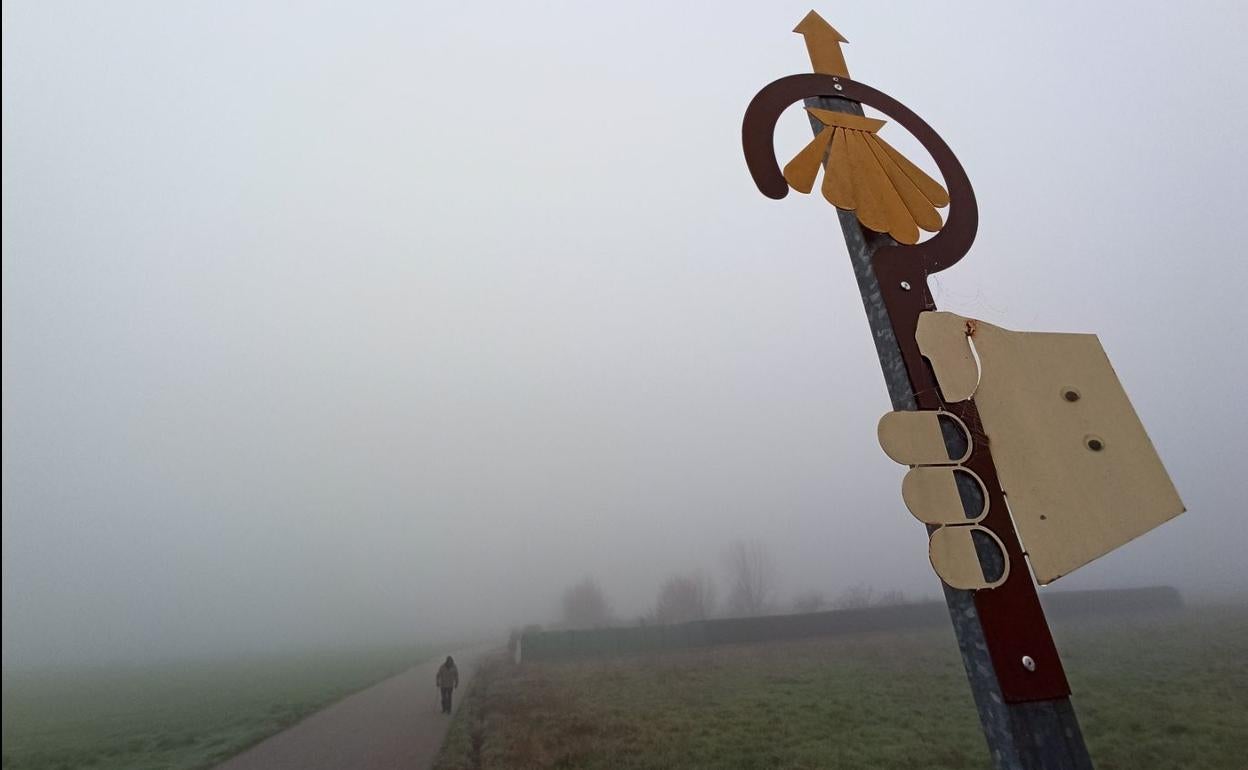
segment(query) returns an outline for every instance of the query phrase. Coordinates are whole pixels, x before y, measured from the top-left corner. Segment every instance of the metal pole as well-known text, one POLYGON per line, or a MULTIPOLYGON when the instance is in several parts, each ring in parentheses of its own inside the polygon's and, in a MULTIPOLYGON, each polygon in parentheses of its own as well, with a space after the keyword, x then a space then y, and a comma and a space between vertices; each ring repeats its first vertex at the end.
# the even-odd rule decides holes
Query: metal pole
MULTIPOLYGON (((1091 770, 1093 766, 1069 697, 1021 703, 1006 703, 989 653, 972 591, 954 589, 942 584, 957 641, 994 767, 1003 770, 1091 770)), ((891 238, 862 229, 853 212, 838 210, 839 219, 892 405, 895 410, 915 410, 917 404, 903 357, 873 268, 872 256, 880 246, 891 244, 891 238)), ((862 115, 862 106, 853 101, 828 97, 806 98, 805 106, 862 115)), ((1000 574, 1000 554, 994 549, 985 549, 979 552, 986 574, 1000 574)), ((816 134, 824 127, 812 116, 812 129, 816 134)), ((979 493, 968 488, 961 490, 964 495, 979 493)))

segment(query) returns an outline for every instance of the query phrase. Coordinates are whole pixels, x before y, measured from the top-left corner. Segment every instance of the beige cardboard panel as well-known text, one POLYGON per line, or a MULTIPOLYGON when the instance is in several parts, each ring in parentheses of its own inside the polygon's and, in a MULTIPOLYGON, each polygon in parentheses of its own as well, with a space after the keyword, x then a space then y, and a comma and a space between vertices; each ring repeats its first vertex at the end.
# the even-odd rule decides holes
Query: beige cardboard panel
POLYGON ((927 311, 919 315, 916 337, 922 355, 931 362, 942 396, 947 403, 956 403, 970 398, 974 393, 979 381, 979 366, 973 355, 968 337, 968 319, 953 313, 927 311))
POLYGON ((833 134, 834 128, 825 128, 818 133, 810 143, 783 168, 783 175, 790 186, 801 193, 810 193, 813 188, 818 172, 824 161, 833 134))
POLYGON ((944 526, 933 531, 929 541, 929 558, 934 570, 944 583, 954 588, 965 590, 977 590, 993 588, 1003 583, 1008 577, 1011 566, 1003 545, 997 536, 986 528, 979 525, 963 526, 944 526), (1005 564, 1002 574, 995 582, 985 580, 976 551, 972 534, 976 530, 991 538, 999 549, 1005 564))
POLYGON ((970 453, 970 438, 965 425, 954 415, 941 411, 894 411, 884 415, 879 422, 877 432, 880 444, 886 455, 896 462, 906 465, 953 465, 965 460, 970 453), (948 418, 958 425, 967 437, 967 451, 962 457, 951 459, 946 448, 940 424, 940 417, 948 418))
MULTIPOLYGON (((980 359, 980 380, 974 396, 1009 508, 1038 581, 1045 585, 1165 522, 1185 508, 1095 334, 1016 333, 982 322, 974 322, 971 338, 980 359)), ((940 347, 933 353, 941 359, 940 347)))
POLYGON ((987 514, 988 506, 987 491, 981 479, 969 469, 958 467, 946 466, 942 467, 914 467, 905 475, 902 485, 902 497, 909 511, 919 520, 927 524, 938 525, 958 525, 978 522, 987 514), (972 518, 968 519, 958 491, 956 473, 963 473, 975 480, 983 492, 984 507, 972 518))

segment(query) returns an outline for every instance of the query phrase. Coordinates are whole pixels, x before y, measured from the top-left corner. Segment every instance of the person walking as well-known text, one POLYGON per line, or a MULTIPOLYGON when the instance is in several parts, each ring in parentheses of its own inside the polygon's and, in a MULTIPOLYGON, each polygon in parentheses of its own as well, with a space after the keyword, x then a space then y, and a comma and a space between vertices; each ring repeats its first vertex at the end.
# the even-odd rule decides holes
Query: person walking
POLYGON ((459 681, 458 670, 452 657, 448 655, 446 660, 438 670, 436 677, 436 684, 441 692, 442 713, 450 714, 452 710, 452 691, 458 687, 459 681))

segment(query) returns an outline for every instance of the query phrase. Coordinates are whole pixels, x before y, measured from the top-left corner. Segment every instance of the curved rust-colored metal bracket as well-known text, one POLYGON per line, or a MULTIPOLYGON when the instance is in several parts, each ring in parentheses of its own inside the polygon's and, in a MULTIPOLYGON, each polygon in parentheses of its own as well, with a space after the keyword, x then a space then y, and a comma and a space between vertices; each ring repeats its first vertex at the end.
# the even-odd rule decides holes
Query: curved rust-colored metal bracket
POLYGON ((784 77, 763 88, 748 105, 742 127, 743 146, 748 168, 759 190, 772 199, 785 198, 789 189, 775 156, 773 137, 778 118, 790 105, 811 97, 841 98, 876 108, 908 130, 934 158, 950 194, 950 211, 943 229, 927 241, 907 246, 886 239, 872 254, 872 266, 904 362, 918 409, 950 411, 975 433, 971 454, 962 464, 979 477, 987 491, 988 511, 981 524, 997 536, 1009 562, 1017 565, 995 589, 976 591, 974 600, 1001 690, 1006 702, 1045 700, 1070 695, 1069 686, 1028 569, 1020 540, 1009 514, 989 447, 980 430, 981 421, 973 399, 949 403, 944 400, 929 366, 921 354, 916 337, 919 314, 936 308, 927 285, 927 276, 953 266, 970 250, 978 227, 978 209, 969 178, 950 148, 928 124, 902 104, 882 92, 848 78, 822 74, 801 74, 784 77), (1024 656, 1033 661, 1034 670, 1019 665, 1024 656))

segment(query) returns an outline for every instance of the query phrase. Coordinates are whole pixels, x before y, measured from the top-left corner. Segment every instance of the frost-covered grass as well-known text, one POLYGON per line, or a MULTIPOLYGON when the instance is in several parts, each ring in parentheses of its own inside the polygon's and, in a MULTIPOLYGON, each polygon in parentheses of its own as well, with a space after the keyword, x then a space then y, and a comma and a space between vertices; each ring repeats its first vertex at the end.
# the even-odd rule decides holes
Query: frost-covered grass
MULTIPOLYGON (((501 658, 483 667, 454 722, 437 770, 477 768, 812 768, 987 768, 988 756, 950 628, 684 651, 665 655, 590 662, 512 665, 501 658)), ((1055 629, 1075 694, 1074 700, 1094 761, 1101 770, 1144 770, 1148 768, 1243 768, 1248 759, 1248 606, 1200 607, 1163 615, 1122 616, 1066 623, 1055 629)))
POLYGON ((3 691, 3 768, 38 770, 68 768, 183 769, 209 767, 352 692, 398 673, 431 654, 411 646, 193 663, 33 672, 5 676, 3 691))

